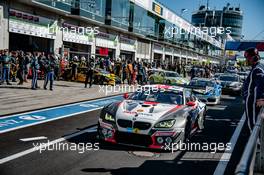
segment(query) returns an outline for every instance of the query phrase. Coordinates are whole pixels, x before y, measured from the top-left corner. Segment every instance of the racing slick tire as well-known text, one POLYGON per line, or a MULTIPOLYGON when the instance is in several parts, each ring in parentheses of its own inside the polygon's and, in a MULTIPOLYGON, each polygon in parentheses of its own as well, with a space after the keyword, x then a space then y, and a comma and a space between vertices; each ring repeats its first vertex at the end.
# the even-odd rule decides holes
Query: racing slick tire
POLYGON ((206 109, 201 113, 200 112, 199 117, 197 121, 197 125, 199 130, 203 130, 205 125, 204 123, 205 123, 206 109))
POLYGON ((188 118, 187 120, 187 123, 186 123, 183 136, 182 141, 184 143, 188 143, 190 141, 192 126, 191 127, 191 122, 188 118))
POLYGON ((99 142, 100 140, 101 142, 102 138, 101 134, 99 130, 100 130, 99 127, 100 125, 98 121, 97 133, 96 138, 99 142))
MULTIPOLYGON (((109 143, 104 140, 102 135, 100 131, 98 130, 100 130, 98 126, 97 131, 96 140, 100 145, 102 147, 109 145, 111 144, 109 143)), ((99 127, 99 122, 98 125, 99 127)))

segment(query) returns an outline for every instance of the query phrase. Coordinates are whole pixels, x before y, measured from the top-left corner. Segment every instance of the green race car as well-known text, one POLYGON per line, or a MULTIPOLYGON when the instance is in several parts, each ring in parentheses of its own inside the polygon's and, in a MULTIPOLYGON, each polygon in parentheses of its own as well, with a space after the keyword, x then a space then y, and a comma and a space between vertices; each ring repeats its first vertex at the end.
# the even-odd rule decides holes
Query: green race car
POLYGON ((150 75, 149 80, 150 84, 160 84, 177 85, 186 85, 190 82, 185 78, 181 77, 178 73, 171 71, 166 71, 159 69, 153 69, 152 71, 151 69, 152 74, 150 75))

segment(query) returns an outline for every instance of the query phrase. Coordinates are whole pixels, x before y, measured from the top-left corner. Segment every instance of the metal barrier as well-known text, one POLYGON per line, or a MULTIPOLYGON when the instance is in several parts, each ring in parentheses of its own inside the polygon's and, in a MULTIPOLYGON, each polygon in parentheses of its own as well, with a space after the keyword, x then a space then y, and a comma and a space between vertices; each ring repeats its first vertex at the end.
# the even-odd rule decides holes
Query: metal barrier
POLYGON ((264 109, 262 108, 260 113, 259 114, 257 122, 255 125, 244 150, 243 154, 237 167, 236 168, 235 174, 238 175, 252 175, 255 173, 264 173, 264 122, 263 124, 264 118, 264 109))

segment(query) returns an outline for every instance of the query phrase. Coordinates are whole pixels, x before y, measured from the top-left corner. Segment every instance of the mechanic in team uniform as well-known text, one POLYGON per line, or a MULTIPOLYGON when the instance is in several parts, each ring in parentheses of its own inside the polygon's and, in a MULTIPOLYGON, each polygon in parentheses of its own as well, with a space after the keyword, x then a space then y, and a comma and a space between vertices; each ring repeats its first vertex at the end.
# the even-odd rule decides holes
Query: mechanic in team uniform
POLYGON ((34 55, 31 60, 32 76, 32 84, 31 88, 32 90, 36 90, 38 87, 37 81, 38 79, 38 72, 40 68, 40 66, 38 62, 38 57, 41 55, 37 52, 35 53, 34 54, 34 55))
POLYGON ((78 62, 78 57, 76 56, 75 55, 70 63, 71 67, 71 81, 76 81, 77 80, 78 66, 79 65, 78 62))
POLYGON ((23 51, 19 51, 17 59, 18 66, 17 77, 19 80, 18 86, 19 85, 23 85, 23 80, 24 82, 23 77, 24 77, 25 61, 25 56, 23 51))
POLYGON ((87 88, 88 80, 89 78, 89 88, 91 88, 93 80, 93 75, 95 67, 95 64, 93 56, 88 62, 87 65, 86 75, 85 82, 85 88, 87 88))
POLYGON ((250 48, 245 51, 244 55, 247 60, 248 64, 252 66, 252 68, 243 86, 243 96, 245 104, 245 107, 246 121, 248 125, 250 131, 252 131, 254 126, 257 121, 257 117, 261 109, 261 108, 264 104, 264 66, 260 61, 260 57, 257 49, 255 48, 250 48))
POLYGON ((53 88, 54 74, 55 67, 56 67, 58 63, 57 63, 55 58, 54 55, 48 55, 48 57, 44 64, 45 68, 45 75, 44 88, 46 91, 47 87, 48 81, 50 81, 50 89, 52 92, 53 88))

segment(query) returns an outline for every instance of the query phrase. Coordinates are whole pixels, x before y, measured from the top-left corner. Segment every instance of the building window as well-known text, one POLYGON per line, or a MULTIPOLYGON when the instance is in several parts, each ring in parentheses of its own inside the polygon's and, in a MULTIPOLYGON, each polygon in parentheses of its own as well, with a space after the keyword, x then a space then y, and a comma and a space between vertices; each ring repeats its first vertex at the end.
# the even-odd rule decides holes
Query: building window
POLYGON ((81 0, 79 1, 80 3, 80 9, 86 11, 95 15, 103 17, 104 16, 105 8, 105 0, 81 0))
POLYGON ((149 16, 152 15, 146 10, 136 5, 134 7, 134 14, 133 27, 136 33, 144 34, 144 35, 158 36, 156 35, 155 35, 158 27, 158 24, 155 23, 155 20, 153 16, 149 16))
POLYGON ((112 0, 112 5, 111 16, 111 20, 116 23, 118 23, 124 25, 128 27, 129 23, 129 16, 130 4, 128 0, 112 0))

